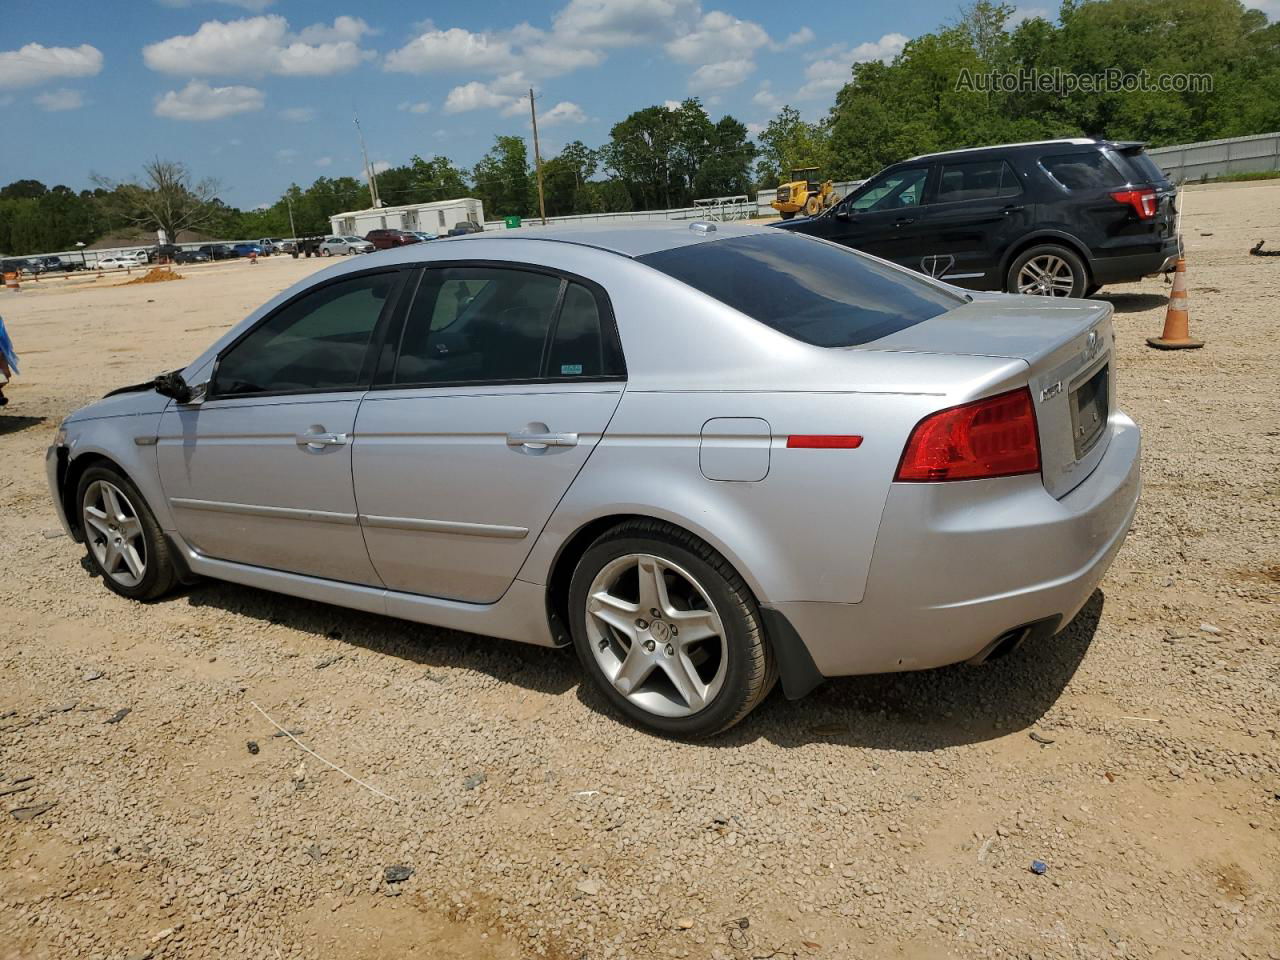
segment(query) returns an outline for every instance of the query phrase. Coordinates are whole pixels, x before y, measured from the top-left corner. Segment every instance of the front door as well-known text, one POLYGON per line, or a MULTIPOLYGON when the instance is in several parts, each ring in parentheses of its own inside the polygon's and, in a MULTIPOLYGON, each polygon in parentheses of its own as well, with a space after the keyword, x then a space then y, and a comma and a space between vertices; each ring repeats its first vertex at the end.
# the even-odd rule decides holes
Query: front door
POLYGON ((930 167, 923 165, 894 170, 881 175, 844 201, 831 217, 830 231, 827 238, 888 260, 918 269, 918 251, 927 234, 925 219, 925 193, 930 167))
POLYGON ((1002 285, 999 269, 1004 254, 1031 226, 1033 211, 1015 171, 1006 160, 994 159, 943 162, 934 199, 927 208, 928 242, 920 249, 918 263, 908 264, 930 275, 964 286, 982 289, 999 289, 1002 285))
POLYGON ((352 480, 352 438, 358 407, 372 373, 371 349, 401 276, 396 270, 349 276, 310 290, 276 310, 220 354, 206 401, 197 405, 173 405, 162 415, 157 448, 161 480, 180 534, 194 549, 212 558, 367 585, 379 585, 358 524, 352 480))
POLYGON ((353 450, 356 496, 369 554, 380 577, 390 589, 475 603, 495 603, 510 586, 544 525, 603 435, 625 387, 625 373, 607 299, 600 289, 531 268, 468 266, 426 269, 409 310, 395 363, 360 405, 353 450))

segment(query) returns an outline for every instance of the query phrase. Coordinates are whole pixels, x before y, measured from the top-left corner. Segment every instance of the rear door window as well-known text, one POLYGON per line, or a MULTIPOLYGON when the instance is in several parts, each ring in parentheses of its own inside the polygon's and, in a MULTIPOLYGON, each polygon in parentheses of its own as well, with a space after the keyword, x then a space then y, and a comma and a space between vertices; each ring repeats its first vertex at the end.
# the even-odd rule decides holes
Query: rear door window
POLYGON ((846 347, 870 342, 946 312, 966 302, 965 298, 908 271, 884 264, 848 248, 779 230, 699 243, 642 256, 636 259, 796 340, 823 347, 846 347))
POLYGON ((1126 184, 1126 179, 1109 159, 1098 149, 1086 152, 1044 156, 1040 162, 1045 171, 1058 183, 1070 192, 1086 192, 1113 188, 1126 184))
POLYGON ((940 203, 1014 196, 1022 192, 1018 177, 1008 162, 1000 159, 960 162, 950 162, 942 164, 936 202, 940 203))

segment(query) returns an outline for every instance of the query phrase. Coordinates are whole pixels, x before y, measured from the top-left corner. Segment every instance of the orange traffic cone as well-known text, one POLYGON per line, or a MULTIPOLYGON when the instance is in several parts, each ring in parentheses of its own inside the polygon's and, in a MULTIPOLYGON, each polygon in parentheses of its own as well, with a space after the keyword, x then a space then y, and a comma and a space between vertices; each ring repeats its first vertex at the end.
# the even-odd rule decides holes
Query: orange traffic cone
POLYGON ((1161 336, 1147 339, 1147 343, 1153 347, 1166 350, 1183 349, 1196 349, 1204 346, 1204 342, 1189 337, 1189 318, 1186 281, 1185 275, 1186 269, 1185 259, 1179 256, 1175 268, 1173 285, 1167 308, 1163 332, 1161 336))

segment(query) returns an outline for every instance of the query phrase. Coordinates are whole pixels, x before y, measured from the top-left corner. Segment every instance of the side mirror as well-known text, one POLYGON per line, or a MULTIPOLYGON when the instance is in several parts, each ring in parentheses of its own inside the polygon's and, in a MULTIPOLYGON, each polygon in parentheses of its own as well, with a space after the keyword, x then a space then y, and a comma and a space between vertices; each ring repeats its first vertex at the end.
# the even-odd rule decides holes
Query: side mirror
POLYGON ((844 205, 840 205, 835 208, 833 214, 836 219, 843 221, 848 221, 852 219, 852 215, 848 207, 844 205))
POLYGON ((178 371, 157 376, 154 382, 154 389, 160 394, 183 404, 190 403, 194 396, 192 389, 178 371))

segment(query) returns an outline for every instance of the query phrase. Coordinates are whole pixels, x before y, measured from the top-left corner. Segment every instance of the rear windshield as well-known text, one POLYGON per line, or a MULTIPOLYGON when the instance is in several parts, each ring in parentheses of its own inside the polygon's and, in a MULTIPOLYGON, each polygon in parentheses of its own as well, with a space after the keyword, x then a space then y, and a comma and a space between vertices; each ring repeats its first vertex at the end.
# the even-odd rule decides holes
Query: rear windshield
POLYGON ((1154 160, 1141 148, 1119 151, 1123 162, 1127 162, 1134 175, 1132 179, 1136 184, 1144 182, 1162 185, 1168 183, 1166 175, 1154 160))
POLYGON ((1041 165, 1057 182, 1070 191, 1095 191, 1124 185, 1127 179, 1104 154, 1096 149, 1085 152, 1044 156, 1040 161, 1041 165))
POLYGON ((779 230, 679 247, 641 256, 638 260, 795 339, 819 347, 848 347, 876 340, 946 312, 967 301, 962 296, 840 246, 779 230))

